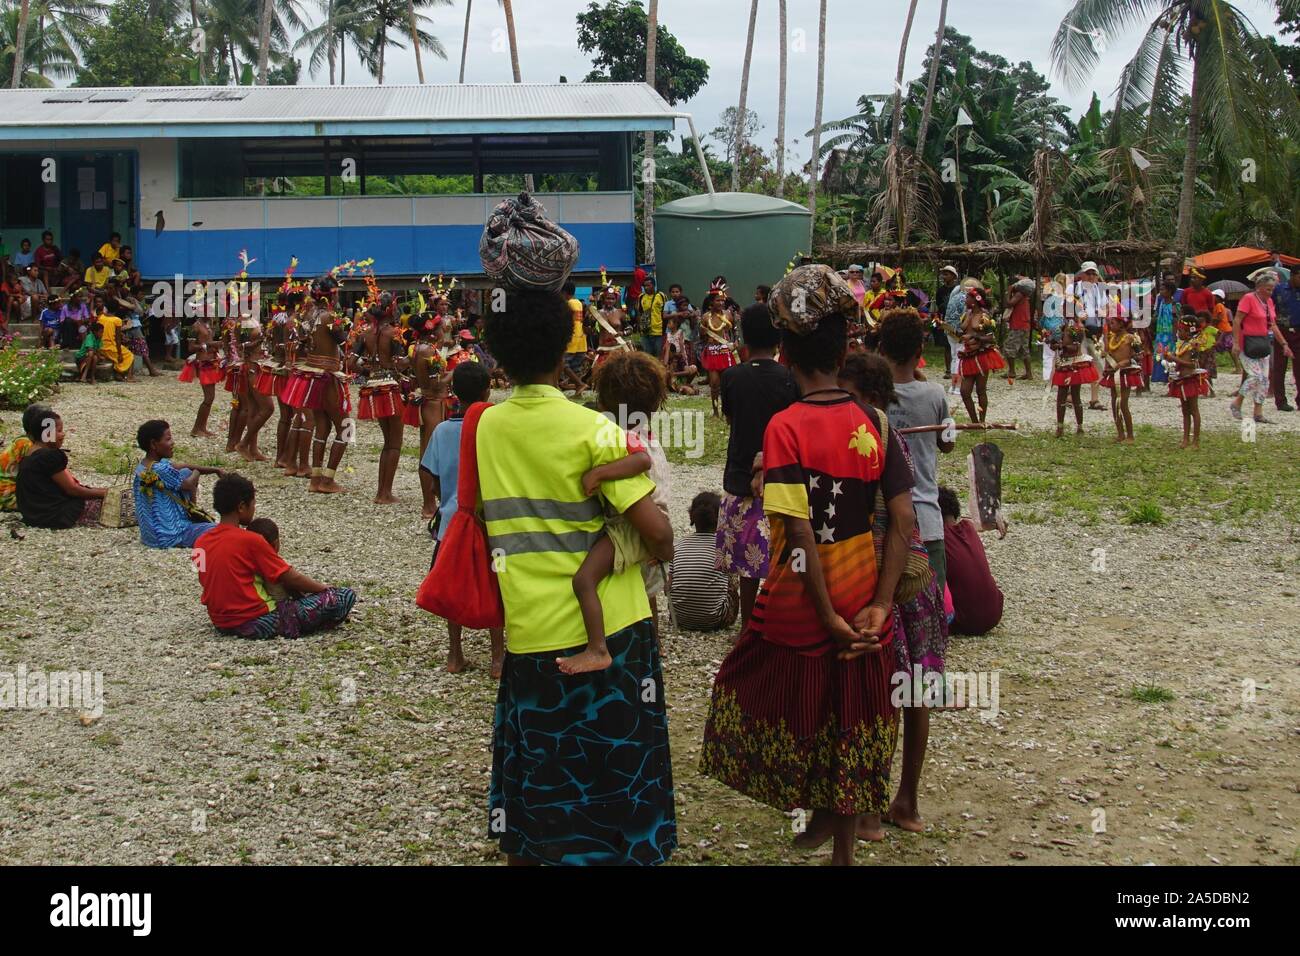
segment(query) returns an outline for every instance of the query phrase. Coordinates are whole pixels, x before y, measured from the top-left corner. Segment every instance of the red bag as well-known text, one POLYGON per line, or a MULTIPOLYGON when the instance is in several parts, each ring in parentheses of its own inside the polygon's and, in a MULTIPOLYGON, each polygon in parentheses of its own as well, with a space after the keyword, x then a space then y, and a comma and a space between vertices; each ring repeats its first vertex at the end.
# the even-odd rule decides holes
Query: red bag
POLYGON ((466 413, 462 428, 458 484, 458 510, 452 515, 438 550, 437 561, 424 580, 417 594, 416 603, 422 609, 473 630, 504 627, 504 611, 499 584, 492 563, 485 524, 477 514, 478 480, 476 437, 478 421, 485 410, 491 407, 489 403, 475 403, 466 413))

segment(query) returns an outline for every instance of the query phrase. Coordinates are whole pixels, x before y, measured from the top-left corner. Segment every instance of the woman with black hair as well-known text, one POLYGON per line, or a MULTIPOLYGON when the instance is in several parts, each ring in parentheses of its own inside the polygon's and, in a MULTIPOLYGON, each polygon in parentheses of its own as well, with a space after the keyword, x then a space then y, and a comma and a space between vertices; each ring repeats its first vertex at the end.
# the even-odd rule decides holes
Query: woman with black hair
POLYGON ((17 506, 27 526, 54 529, 65 529, 80 525, 86 526, 98 523, 103 500, 109 489, 85 487, 68 471, 68 457, 61 447, 64 439, 62 418, 48 405, 33 404, 25 410, 22 419, 23 428, 32 445, 19 464, 15 481, 17 506))
MULTIPOLYGON (((833 864, 852 865, 859 822, 869 838, 880 838, 880 815, 888 806, 889 770, 897 738, 897 712, 891 700, 890 676, 893 671, 894 592, 905 563, 915 518, 910 497, 912 477, 894 434, 882 445, 879 413, 859 404, 836 380, 847 350, 847 319, 840 311, 813 317, 780 309, 783 289, 774 290, 773 315, 783 324, 782 346, 803 396, 770 420, 763 444, 763 502, 771 524, 771 569, 757 599, 749 625, 723 663, 716 677, 704 739, 701 770, 745 795, 782 810, 811 809, 813 814, 795 846, 811 850, 833 839, 833 864), (884 495, 891 520, 882 566, 877 565, 871 530, 876 494, 884 495)), ((799 282, 798 270, 786 279, 799 282)))
POLYGON ((658 864, 666 861, 678 843, 662 672, 642 575, 637 565, 607 577, 599 590, 611 663, 605 670, 563 675, 555 659, 584 651, 588 641, 571 581, 604 528, 604 503, 625 517, 660 561, 672 560, 672 526, 652 499, 654 484, 646 474, 602 483, 597 497, 584 494, 582 476, 597 466, 622 460, 628 453, 628 436, 606 416, 567 400, 559 387, 566 350, 573 335, 573 317, 565 298, 556 292, 508 292, 503 312, 489 312, 485 320, 486 343, 516 386, 509 400, 482 412, 475 441, 483 515, 504 605, 508 644, 495 712, 489 827, 512 864, 658 864))

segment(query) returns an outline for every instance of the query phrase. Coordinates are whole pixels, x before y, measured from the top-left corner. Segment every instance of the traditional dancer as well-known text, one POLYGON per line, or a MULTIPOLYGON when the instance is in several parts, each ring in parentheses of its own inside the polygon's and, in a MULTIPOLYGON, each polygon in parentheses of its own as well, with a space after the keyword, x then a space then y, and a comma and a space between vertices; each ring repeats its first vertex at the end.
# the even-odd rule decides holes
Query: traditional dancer
POLYGON ((299 336, 297 311, 301 306, 302 293, 297 293, 286 298, 284 309, 276 313, 269 324, 269 337, 271 345, 271 361, 263 363, 258 373, 256 388, 259 393, 273 399, 278 407, 276 467, 283 469, 287 477, 311 477, 309 464, 311 424, 305 413, 284 402, 283 393, 297 359, 299 336))
MULTIPOLYGON (((294 369, 281 396, 293 408, 309 410, 313 417, 313 429, 310 491, 317 493, 339 493, 346 490, 335 481, 338 467, 346 451, 350 439, 349 428, 352 405, 346 377, 342 371, 340 348, 347 338, 348 326, 343 317, 331 311, 331 300, 326 293, 317 299, 315 311, 303 314, 302 325, 309 351, 305 361, 294 369), (332 426, 334 434, 327 463, 324 449, 332 426)), ((313 286, 313 294, 328 291, 322 279, 313 286)))
MULTIPOLYGON (((614 352, 630 348, 624 337, 624 331, 631 328, 631 320, 620 304, 621 292, 617 286, 604 282, 598 301, 598 306, 592 311, 598 330, 597 356, 594 365, 599 366, 614 352)), ((602 281, 605 274, 602 270, 602 281)))
POLYGON ((258 449, 258 439, 262 428, 274 412, 274 405, 271 395, 258 391, 257 380, 266 357, 261 324, 257 317, 247 314, 238 325, 238 361, 227 376, 227 387, 230 391, 232 381, 235 389, 234 399, 243 410, 242 421, 243 433, 234 450, 248 462, 261 462, 270 460, 258 449))
POLYGON ((243 435, 246 407, 239 399, 245 387, 240 377, 244 375, 239 322, 233 318, 223 320, 221 334, 221 366, 224 383, 222 388, 231 395, 226 452, 237 453, 243 435))
MULTIPOLYGON (((434 313, 425 313, 422 321, 417 327, 417 341, 412 350, 411 361, 415 390, 407 399, 403 418, 404 424, 420 428, 420 458, 423 459, 434 431, 444 419, 451 375, 441 351, 441 344, 446 329, 442 318, 434 313)), ((432 520, 438 513, 438 500, 434 488, 434 475, 422 467, 419 472, 423 500, 422 515, 426 520, 432 520)))
POLYGON ((208 429, 208 420, 215 397, 215 385, 223 379, 218 360, 218 351, 208 319, 202 315, 195 317, 188 343, 190 354, 178 378, 181 382, 198 381, 202 389, 203 399, 198 409, 191 433, 192 437, 215 438, 216 434, 208 429))
POLYGON ((1105 370, 1100 380, 1100 386, 1111 390, 1111 411, 1117 430, 1117 443, 1130 443, 1134 441, 1133 421, 1129 405, 1131 389, 1141 389, 1143 382, 1141 359, 1143 349, 1143 338, 1132 330, 1131 322, 1116 311, 1108 317, 1103 340, 1103 358, 1105 370))
POLYGON ((990 305, 986 294, 981 288, 973 288, 967 293, 966 302, 967 308, 961 324, 961 349, 960 353, 961 397, 972 422, 982 422, 986 420, 988 404, 987 383, 990 373, 1005 368, 1006 364, 995 344, 996 324, 989 312, 990 305), (978 412, 972 394, 977 393, 979 403, 978 412))
POLYGON ((378 422, 383 436, 383 448, 380 454, 376 504, 393 504, 398 500, 393 494, 392 487, 400 460, 404 427, 403 418, 404 408, 398 376, 399 366, 407 364, 396 318, 396 304, 391 294, 385 293, 367 309, 366 322, 356 343, 356 352, 359 368, 365 377, 359 393, 358 420, 378 422))
POLYGON ((708 377, 713 417, 720 417, 721 385, 722 373, 737 364, 734 342, 735 325, 731 313, 727 308, 725 294, 721 292, 711 292, 705 301, 701 325, 702 344, 701 363, 708 377))
POLYGON ((1100 378, 1088 349, 1088 338, 1082 315, 1075 310, 1062 326, 1058 340, 1054 342, 1055 350, 1054 368, 1052 383, 1057 389, 1057 421, 1056 438, 1063 437, 1066 404, 1072 402, 1076 420, 1076 434, 1084 434, 1084 412, 1081 397, 1081 385, 1098 382, 1100 378))
POLYGON ((1183 315, 1176 323, 1176 343, 1172 350, 1165 348, 1162 359, 1169 376, 1168 396, 1180 399, 1183 422, 1183 438, 1180 447, 1199 449, 1201 422, 1199 407, 1199 398, 1210 393, 1208 375, 1201 367, 1201 343, 1196 334, 1195 317, 1191 315, 1183 315))

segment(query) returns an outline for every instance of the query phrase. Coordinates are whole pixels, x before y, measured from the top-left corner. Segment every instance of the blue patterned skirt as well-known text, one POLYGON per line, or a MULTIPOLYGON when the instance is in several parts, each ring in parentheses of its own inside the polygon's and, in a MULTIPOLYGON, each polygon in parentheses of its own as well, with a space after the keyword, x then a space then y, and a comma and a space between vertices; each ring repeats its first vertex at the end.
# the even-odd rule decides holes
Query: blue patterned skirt
POLYGON ((665 863, 677 845, 674 796, 662 670, 651 623, 647 619, 609 637, 606 643, 614 662, 604 671, 572 676, 560 674, 554 658, 579 653, 583 645, 567 651, 506 656, 495 710, 492 775, 489 796, 489 834, 505 853, 548 864, 575 865, 621 864, 654 865, 665 863))

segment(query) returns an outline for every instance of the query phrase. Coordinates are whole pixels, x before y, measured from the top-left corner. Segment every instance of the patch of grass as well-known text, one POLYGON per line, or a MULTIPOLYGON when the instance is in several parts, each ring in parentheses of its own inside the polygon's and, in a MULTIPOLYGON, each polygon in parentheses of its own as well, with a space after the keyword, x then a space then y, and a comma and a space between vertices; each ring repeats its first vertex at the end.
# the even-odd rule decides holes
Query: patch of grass
POLYGON ((85 464, 98 474, 109 476, 126 476, 132 473, 142 454, 134 445, 106 440, 100 440, 98 449, 84 458, 85 464))
POLYGON ((1153 683, 1145 685, 1135 686, 1129 690, 1129 698, 1141 703, 1166 703, 1175 699, 1175 695, 1170 691, 1153 683))
MULTIPOLYGON (((1155 505, 1167 523, 1191 516, 1229 526, 1247 524, 1262 517, 1291 523, 1300 520, 1300 500, 1288 494, 1296 460, 1300 457, 1300 434, 1286 433, 1263 436, 1254 444, 1244 443, 1234 430, 1206 430, 1202 435, 1200 452, 1180 451, 1176 431, 1145 426, 1136 430, 1136 444, 1117 446, 1098 424, 1088 436, 1058 440, 1046 431, 1024 431, 987 436, 1003 450, 1002 485, 1004 503, 1017 509, 1016 521, 1034 522, 1023 514, 1035 514, 1083 523, 1127 519, 1130 507, 1142 516, 1135 524, 1157 526, 1154 512, 1146 513, 1144 505, 1155 505)), ((963 431, 953 454, 940 456, 940 484, 955 489, 964 499, 968 483, 966 459, 972 447, 986 437, 963 431)))
POLYGON ((1123 518, 1124 524, 1139 526, 1143 525, 1154 526, 1163 526, 1168 523, 1168 519, 1161 507, 1153 502, 1143 502, 1129 507, 1123 518))
POLYGON ((110 731, 104 731, 91 738, 91 743, 99 747, 106 749, 121 746, 122 740, 110 731))

